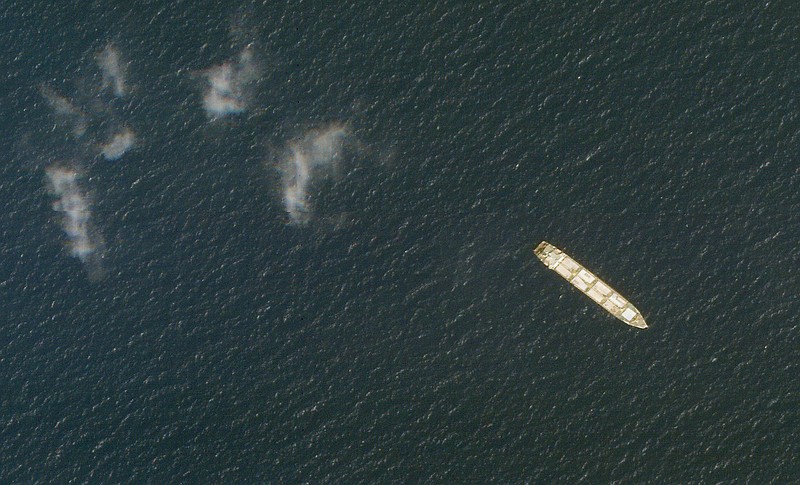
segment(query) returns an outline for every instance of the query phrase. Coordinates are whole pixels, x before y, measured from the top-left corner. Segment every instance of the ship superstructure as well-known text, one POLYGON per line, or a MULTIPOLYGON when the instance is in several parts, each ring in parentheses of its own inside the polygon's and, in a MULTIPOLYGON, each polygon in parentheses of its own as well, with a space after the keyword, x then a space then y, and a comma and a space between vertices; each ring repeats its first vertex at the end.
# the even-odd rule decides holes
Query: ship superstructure
POLYGON ((631 326, 643 329, 648 327, 642 315, 635 306, 616 291, 589 271, 583 266, 559 249, 546 241, 542 241, 534 250, 538 258, 550 269, 557 273, 621 321, 631 326))

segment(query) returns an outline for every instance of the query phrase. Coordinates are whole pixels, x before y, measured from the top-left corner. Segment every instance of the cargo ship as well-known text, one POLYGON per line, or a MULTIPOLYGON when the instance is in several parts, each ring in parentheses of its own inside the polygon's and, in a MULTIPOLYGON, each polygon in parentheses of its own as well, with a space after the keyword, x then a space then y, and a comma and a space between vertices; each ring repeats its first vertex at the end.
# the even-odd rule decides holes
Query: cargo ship
POLYGON ((547 267, 560 275, 606 310, 624 323, 637 328, 644 329, 648 327, 640 311, 629 301, 569 256, 559 249, 546 241, 542 241, 534 250, 535 254, 547 267))

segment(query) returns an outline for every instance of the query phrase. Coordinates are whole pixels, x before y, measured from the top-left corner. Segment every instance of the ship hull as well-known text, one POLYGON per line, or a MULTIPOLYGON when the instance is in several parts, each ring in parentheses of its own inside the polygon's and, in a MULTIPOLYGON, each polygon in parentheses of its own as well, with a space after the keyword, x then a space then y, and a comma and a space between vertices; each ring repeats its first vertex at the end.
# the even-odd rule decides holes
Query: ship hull
POLYGON ((644 329, 648 327, 642 314, 634 305, 615 290, 561 250, 543 240, 534 250, 537 257, 550 269, 557 273, 590 298, 596 303, 621 321, 633 327, 644 329))

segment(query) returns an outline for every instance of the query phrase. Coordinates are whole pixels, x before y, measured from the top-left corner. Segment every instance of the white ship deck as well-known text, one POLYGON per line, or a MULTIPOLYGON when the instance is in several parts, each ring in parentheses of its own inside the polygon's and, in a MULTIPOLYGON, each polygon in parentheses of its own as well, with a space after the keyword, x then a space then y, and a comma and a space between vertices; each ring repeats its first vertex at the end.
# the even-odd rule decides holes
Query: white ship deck
POLYGON ((643 317, 637 308, 620 294, 561 250, 543 240, 533 251, 547 267, 560 275, 610 313, 623 322, 631 326, 644 329, 648 327, 643 317))

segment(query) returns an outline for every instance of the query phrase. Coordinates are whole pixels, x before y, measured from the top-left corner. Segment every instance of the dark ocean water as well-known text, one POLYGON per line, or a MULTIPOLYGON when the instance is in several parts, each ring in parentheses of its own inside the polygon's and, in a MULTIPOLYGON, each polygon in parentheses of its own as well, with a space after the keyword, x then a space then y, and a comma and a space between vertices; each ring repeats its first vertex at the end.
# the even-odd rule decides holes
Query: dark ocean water
POLYGON ((374 2, 324 6, 319 2, 235 3, 218 1, 0 2, 5 81, 0 108, 4 159, 0 167, 0 298, 0 483, 489 483, 790 483, 800 481, 798 313, 800 309, 800 10, 794 2, 685 1, 481 2, 481 7, 443 0, 420 7, 374 2), (37 89, 44 84, 92 106, 99 77, 93 56, 111 41, 129 63, 130 97, 103 100, 107 115, 134 127, 139 146, 116 163, 100 160, 92 143, 64 135, 37 89), (274 158, 287 141, 329 121, 347 123, 357 144, 335 179, 314 189, 315 215, 308 225, 287 224, 274 158), (54 163, 81 167, 103 247, 105 278, 96 282, 68 251, 46 188, 44 168, 54 163), (208 122, 191 73, 226 60, 250 42, 265 66, 246 114, 208 122), (541 265, 530 250, 543 238, 563 248, 633 300, 652 326, 646 332, 624 327, 541 265))

